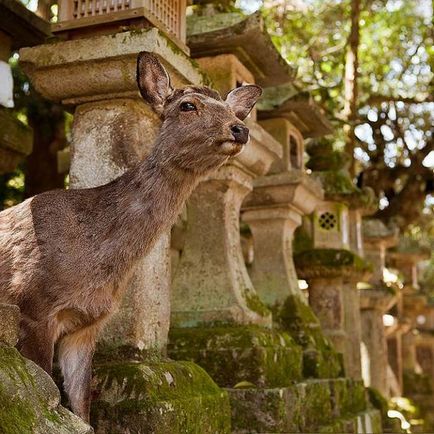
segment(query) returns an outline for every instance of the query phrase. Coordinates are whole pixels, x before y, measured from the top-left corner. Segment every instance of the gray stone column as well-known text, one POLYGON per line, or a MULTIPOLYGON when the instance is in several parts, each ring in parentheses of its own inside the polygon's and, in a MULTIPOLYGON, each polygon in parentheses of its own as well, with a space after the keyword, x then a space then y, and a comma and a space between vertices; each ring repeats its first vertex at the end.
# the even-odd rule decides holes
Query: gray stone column
POLYGON ((390 307, 394 302, 394 296, 383 291, 367 289, 369 290, 362 290, 361 297, 361 312, 362 334, 362 340, 366 347, 368 360, 364 360, 361 362, 367 365, 366 374, 363 378, 366 386, 370 386, 375 388, 386 397, 389 395, 387 384, 387 368, 388 362, 387 343, 383 321, 383 315, 390 307))
MULTIPOLYGON (((160 122, 154 113, 141 100, 125 99, 118 99, 84 104, 78 107, 75 113, 71 149, 71 158, 70 181, 71 188, 87 188, 105 184, 121 175, 124 171, 138 162, 147 154, 152 146, 160 122)), ((120 308, 104 331, 99 341, 100 347, 128 347, 139 351, 154 349, 161 350, 165 348, 169 328, 170 308, 170 275, 168 250, 169 236, 165 234, 147 257, 138 264, 120 308)))
POLYGON ((319 183, 309 179, 306 174, 298 170, 289 172, 281 173, 260 178, 254 182, 254 190, 248 197, 243 206, 243 220, 248 223, 253 235, 254 249, 254 260, 250 272, 251 277, 260 298, 270 307, 282 306, 288 296, 293 295, 303 297, 298 287, 298 281, 293 261, 293 250, 292 246, 295 229, 302 223, 302 216, 312 212, 322 193, 319 183))
MULTIPOLYGON (((345 328, 343 285, 342 276, 326 277, 313 277, 309 279, 309 303, 315 313, 319 319, 324 333, 331 341, 334 345, 337 351, 343 353, 345 358, 348 337, 345 328)), ((348 368, 348 363, 345 363, 345 367, 348 368)))
POLYGON ((271 325, 271 315, 256 293, 246 269, 242 254, 239 229, 239 219, 241 204, 247 194, 251 191, 253 179, 267 170, 275 157, 281 151, 277 143, 267 133, 254 123, 250 121, 251 140, 246 149, 234 162, 224 166, 197 187, 187 204, 187 215, 188 221, 183 252, 178 263, 173 281, 172 310, 172 327, 193 327, 203 324, 246 324, 271 325))

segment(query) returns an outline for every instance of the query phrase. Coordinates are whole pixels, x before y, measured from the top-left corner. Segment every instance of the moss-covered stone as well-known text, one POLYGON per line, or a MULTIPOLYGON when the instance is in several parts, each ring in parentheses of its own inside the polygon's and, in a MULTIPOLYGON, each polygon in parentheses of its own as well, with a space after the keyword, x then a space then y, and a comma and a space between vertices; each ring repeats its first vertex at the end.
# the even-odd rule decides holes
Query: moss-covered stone
POLYGON ((297 386, 301 402, 302 402, 302 432, 316 432, 319 426, 327 425, 331 422, 333 415, 331 401, 331 393, 328 380, 310 380, 306 382, 298 384, 297 386))
POLYGON ((334 415, 343 418, 365 411, 367 407, 367 401, 365 388, 362 381, 358 381, 347 378, 340 379, 334 379, 330 381, 330 385, 332 405, 334 415))
POLYGON ((372 265, 351 251, 344 249, 311 249, 297 253, 294 257, 294 263, 301 278, 324 277, 328 277, 348 275, 357 273, 361 274, 371 272, 372 270, 372 265))
POLYGON ((187 328, 178 328, 170 330, 168 352, 170 356, 178 360, 191 360, 203 367, 221 387, 234 387, 238 382, 247 381, 258 387, 279 387, 286 386, 301 378, 302 370, 302 350, 287 333, 279 332, 255 326, 241 326, 237 327, 187 328))
POLYGON ((280 326, 292 336, 296 343, 303 348, 303 377, 308 378, 312 377, 317 378, 334 378, 343 374, 343 370, 342 357, 334 349, 329 341, 325 338, 320 327, 319 321, 309 306, 301 300, 299 296, 291 295, 287 299, 276 317, 280 326))
POLYGON ((91 421, 98 431, 114 434, 151 432, 161 434, 194 433, 230 433, 230 411, 228 395, 215 384, 205 371, 195 364, 188 362, 161 361, 148 363, 128 362, 108 363, 96 366, 94 376, 96 398, 92 404, 91 421))
POLYGON ((228 389, 231 404, 232 416, 232 426, 233 432, 238 434, 245 433, 293 433, 300 432, 302 423, 303 405, 296 385, 291 387, 267 389, 250 389, 244 390, 228 389))
POLYGON ((428 395, 433 393, 433 379, 427 374, 418 373, 411 371, 405 370, 403 373, 403 379, 404 391, 405 395, 424 394, 428 395))
POLYGON ((22 357, 15 348, 5 346, 0 343, 0 433, 5 434, 43 434, 47 433, 84 434, 89 434, 93 432, 92 428, 60 405, 60 394, 50 377, 40 368, 32 362, 22 357))

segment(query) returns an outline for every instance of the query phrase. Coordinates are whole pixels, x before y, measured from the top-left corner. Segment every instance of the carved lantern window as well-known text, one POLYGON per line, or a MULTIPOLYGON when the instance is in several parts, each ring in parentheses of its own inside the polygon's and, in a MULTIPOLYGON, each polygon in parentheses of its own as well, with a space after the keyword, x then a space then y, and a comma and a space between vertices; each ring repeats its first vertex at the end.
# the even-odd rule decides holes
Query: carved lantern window
POLYGON ((340 249, 349 247, 349 221, 348 208, 344 205, 340 203, 323 201, 319 204, 313 214, 312 225, 312 237, 314 245, 314 248, 331 248, 340 249))
POLYGON ((287 165, 293 169, 302 170, 304 167, 304 163, 303 159, 304 155, 304 142, 303 138, 301 134, 296 128, 290 130, 289 139, 288 160, 289 164, 287 165))
POLYGON ((186 34, 186 0, 59 0, 59 7, 58 22, 53 25, 53 32, 79 35, 89 34, 89 28, 92 28, 92 33, 99 32, 109 32, 121 26, 140 28, 153 26, 161 30, 182 48, 185 48, 186 34))

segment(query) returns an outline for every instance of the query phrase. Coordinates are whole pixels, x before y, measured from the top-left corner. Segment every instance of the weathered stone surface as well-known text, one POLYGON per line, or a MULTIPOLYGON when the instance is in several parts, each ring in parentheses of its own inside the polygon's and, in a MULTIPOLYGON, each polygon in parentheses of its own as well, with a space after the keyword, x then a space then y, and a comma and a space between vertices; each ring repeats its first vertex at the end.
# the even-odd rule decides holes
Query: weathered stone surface
POLYGON ((193 363, 181 362, 161 361, 157 363, 111 363, 99 365, 95 368, 95 393, 97 397, 93 403, 91 417, 96 433, 113 434, 133 433, 180 434, 198 432, 205 434, 230 434, 230 412, 228 394, 217 387, 205 371, 193 363))
POLYGON ((383 322, 383 315, 390 307, 394 302, 395 296, 384 291, 367 289, 361 291, 361 310, 362 340, 366 349, 366 353, 362 359, 363 377, 366 385, 375 388, 384 396, 388 396, 387 377, 387 344, 383 322))
MULTIPOLYGON (((85 104, 80 106, 75 113, 71 151, 72 158, 71 162, 70 181, 72 188, 85 188, 104 184, 119 176, 143 158, 150 150, 159 126, 159 121, 155 114, 140 100, 119 99, 85 104)), ((169 325, 170 299, 169 247, 168 234, 165 234, 147 256, 137 265, 136 270, 118 313, 112 319, 108 327, 104 331, 99 344, 110 348, 126 346, 139 350, 148 349, 163 349, 166 343, 169 325)))
POLYGON ((240 14, 218 14, 208 17, 189 16, 187 20, 188 28, 188 45, 191 51, 191 55, 196 58, 213 55, 231 53, 236 55, 239 59, 253 74, 257 83, 264 87, 286 83, 294 78, 294 71, 290 66, 281 56, 274 46, 264 27, 263 19, 260 13, 255 13, 247 17, 240 14))
POLYGON ((313 312, 310 306, 297 295, 290 295, 286 300, 281 310, 275 318, 284 330, 289 332, 297 344, 303 348, 303 378, 334 378, 343 374, 343 363, 341 358, 341 354, 337 353, 329 341, 325 338, 318 319, 313 312))
POLYGON ((294 171, 260 177, 254 181, 254 189, 245 199, 242 210, 242 220, 249 224, 253 237, 255 256, 250 272, 251 278, 260 298, 270 307, 275 308, 282 305, 287 297, 292 294, 299 294, 297 278, 292 257, 292 241, 295 228, 301 224, 302 215, 312 212, 322 192, 320 186, 300 171, 294 171))
POLYGON ((249 277, 242 255, 239 226, 239 217, 242 201, 252 188, 252 182, 255 177, 266 173, 274 158, 281 156, 281 147, 268 133, 255 123, 251 121, 246 123, 250 130, 251 140, 245 151, 205 180, 194 191, 187 204, 188 225, 186 229, 184 250, 177 267, 172 286, 172 327, 194 327, 200 324, 250 324, 271 325, 271 315, 256 293, 249 277))
POLYGON ((369 282, 376 286, 383 284, 383 275, 385 267, 386 249, 394 246, 398 242, 397 231, 394 229, 387 228, 384 223, 377 219, 363 219, 362 228, 362 232, 364 247, 364 252, 365 258, 373 264, 373 272, 369 282))
POLYGON ((76 104, 92 101, 123 97, 138 98, 138 92, 136 81, 136 62, 138 53, 142 51, 148 51, 159 55, 170 73, 174 86, 190 83, 199 84, 205 80, 199 69, 192 64, 191 60, 162 34, 156 28, 152 28, 119 33, 115 34, 48 44, 20 50, 20 62, 24 69, 31 79, 34 86, 43 96, 52 101, 57 101, 67 104, 76 104))
POLYGON ((0 344, 0 433, 5 434, 52 434, 56 433, 69 434, 93 434, 93 429, 79 418, 60 406, 60 394, 51 378, 37 365, 21 356, 16 349, 0 344))
POLYGON ((328 381, 322 380, 314 380, 296 384, 291 387, 259 390, 251 389, 239 390, 229 388, 229 395, 231 400, 233 427, 235 433, 285 433, 316 432, 320 426, 331 423, 333 416, 331 394, 328 381))
POLYGON ((255 389, 228 389, 232 408, 232 419, 233 431, 238 434, 245 433, 310 433, 317 432, 370 434, 382 432, 380 412, 373 409, 368 409, 363 386, 361 382, 356 382, 346 379, 338 379, 329 381, 314 380, 301 383, 285 388, 264 389, 259 391, 255 389))
POLYGON ((190 360, 195 362, 205 369, 221 387, 235 387, 238 383, 247 382, 253 387, 279 387, 286 386, 301 378, 302 372, 302 350, 287 333, 275 331, 253 326, 246 326, 242 327, 185 328, 171 328, 169 339, 168 354, 178 360, 190 360))
POLYGON ((15 346, 18 341, 19 334, 20 312, 18 306, 14 305, 4 304, 0 303, 0 341, 10 346, 15 346))
POLYGON ((260 120, 281 117, 286 119, 296 126, 305 138, 312 137, 320 137, 332 133, 332 127, 321 108, 315 103, 311 95, 306 92, 300 92, 291 84, 286 84, 279 86, 272 85, 264 90, 264 95, 258 106, 258 116, 260 120))

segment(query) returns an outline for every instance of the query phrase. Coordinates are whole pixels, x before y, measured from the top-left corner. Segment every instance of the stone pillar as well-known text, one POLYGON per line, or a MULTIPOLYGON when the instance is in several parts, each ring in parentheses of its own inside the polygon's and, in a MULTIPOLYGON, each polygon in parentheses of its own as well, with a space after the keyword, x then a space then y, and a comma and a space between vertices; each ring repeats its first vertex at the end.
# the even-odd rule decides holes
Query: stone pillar
POLYGON ((361 364, 361 356, 360 347, 362 340, 360 302, 360 291, 357 284, 365 279, 365 275, 354 270, 348 277, 344 278, 343 285, 343 302, 345 307, 344 312, 344 326, 347 336, 348 347, 345 354, 348 359, 348 363, 349 369, 348 374, 351 378, 360 379, 362 378, 361 364))
POLYGON ((383 315, 391 306, 395 301, 393 295, 382 290, 368 289, 361 290, 361 316, 362 340, 366 347, 368 360, 365 364, 368 368, 366 374, 363 378, 365 385, 375 388, 384 396, 389 397, 387 379, 387 368, 388 362, 387 343, 383 321, 383 315))
POLYGON ((321 195, 321 188, 319 184, 309 178, 300 171, 294 171, 271 175, 255 180, 253 192, 248 196, 243 206, 242 220, 248 223, 253 235, 254 249, 254 260, 250 272, 251 277, 261 299, 270 307, 282 306, 289 295, 303 296, 298 288, 298 282, 293 261, 293 253, 292 244, 295 229, 301 225, 303 215, 310 214, 321 195))
MULTIPOLYGON (((105 184, 118 177, 128 168, 140 161, 150 151, 160 123, 156 115, 141 100, 127 99, 113 99, 79 105, 75 111, 71 152, 70 188, 87 188, 105 184)), ((145 350, 165 350, 169 328, 170 308, 169 236, 165 233, 146 258, 139 263, 123 300, 121 307, 105 329, 99 341, 100 351, 126 349, 130 352, 139 353, 145 350)))
POLYGON ((305 220, 303 227, 304 234, 299 234, 311 240, 311 246, 304 247, 295 257, 298 274, 307 280, 309 285, 309 303, 318 317, 327 336, 331 339, 338 351, 342 352, 346 373, 354 379, 361 379, 361 360, 360 353, 361 333, 358 282, 363 280, 370 267, 358 254, 363 253, 360 230, 360 217, 365 206, 371 202, 369 193, 357 189, 345 170, 346 155, 333 150, 332 142, 324 140, 320 142, 312 142, 308 148, 310 159, 307 165, 313 171, 313 175, 322 182, 326 198, 318 204, 311 218, 305 220))
MULTIPOLYGON (((163 357, 166 348, 170 314, 170 279, 169 234, 164 234, 150 253, 138 263, 121 307, 102 334, 95 358, 95 395, 99 397, 93 402, 91 418, 99 433, 137 430, 179 433, 199 425, 211 432, 228 432, 230 421, 228 396, 219 389, 202 369, 192 363, 167 362, 163 357), (208 392, 202 403, 192 409, 190 403, 193 396, 200 398, 203 386, 208 392), (131 405, 130 390, 135 390, 134 405, 131 405), (157 357, 149 358, 150 353, 157 357)), ((171 43, 155 29, 148 29, 56 43, 22 50, 21 59, 35 86, 46 98, 76 106, 72 134, 70 179, 72 188, 92 187, 106 183, 119 176, 149 153, 159 126, 159 120, 139 97, 135 75, 137 53, 144 50, 151 51, 160 56, 168 68, 174 86, 191 83, 200 84, 203 76, 183 53, 173 50, 171 43)))
POLYGON ((308 305, 305 297, 298 287, 298 280, 293 261, 293 247, 294 231, 302 222, 302 216, 311 213, 322 196, 321 185, 305 173, 301 164, 304 147, 302 136, 290 122, 282 118, 263 120, 261 124, 283 145, 283 157, 274 161, 269 175, 254 180, 254 188, 244 202, 242 210, 242 220, 248 224, 253 236, 254 252, 254 259, 249 273, 260 298, 273 312, 275 321, 284 330, 288 332, 303 349, 303 371, 306 376, 323 377, 331 378, 339 374, 341 369, 339 357, 328 343, 319 327, 319 322, 308 305))
MULTIPOLYGON (((242 256, 239 229, 239 214, 242 201, 251 189, 252 175, 231 164, 220 169, 216 175, 200 184, 190 198, 187 208, 188 222, 183 253, 181 257, 173 280, 172 315, 172 327, 189 327, 217 322, 229 324, 246 324, 271 325, 270 314, 260 301, 249 278, 242 256)), ((256 144, 250 143, 251 153, 259 151, 252 148, 256 144)))

